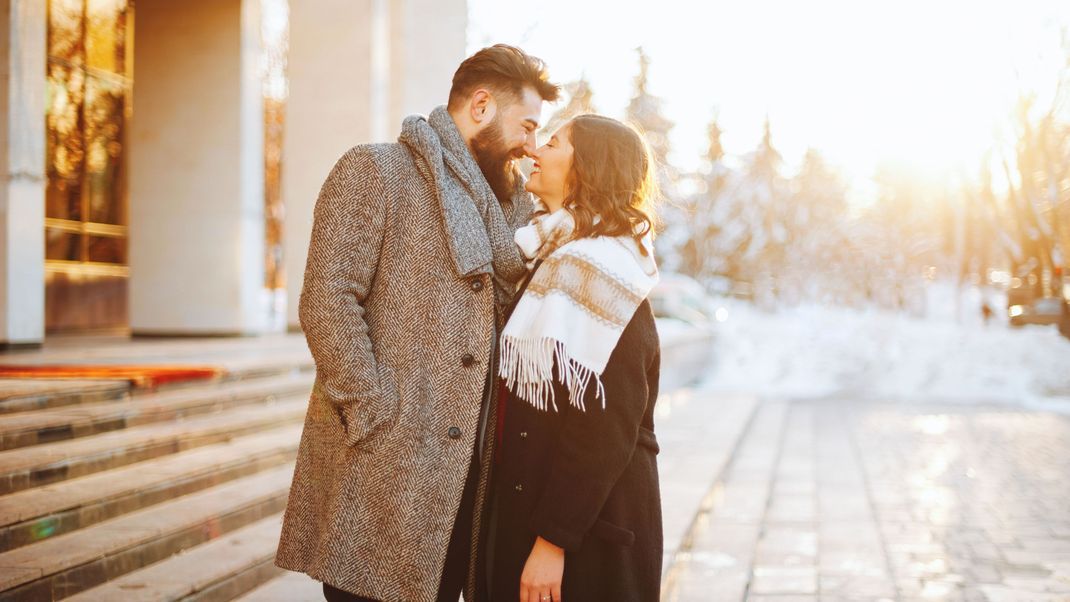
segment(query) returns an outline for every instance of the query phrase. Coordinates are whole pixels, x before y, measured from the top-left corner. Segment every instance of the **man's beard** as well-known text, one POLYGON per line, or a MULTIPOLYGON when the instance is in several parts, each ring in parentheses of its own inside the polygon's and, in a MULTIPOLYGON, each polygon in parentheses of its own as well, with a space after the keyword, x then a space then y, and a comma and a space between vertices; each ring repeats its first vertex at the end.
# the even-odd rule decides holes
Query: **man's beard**
POLYGON ((472 148, 474 157, 484 176, 500 203, 506 203, 511 202, 516 186, 515 164, 517 160, 523 157, 524 153, 523 149, 507 149, 505 143, 499 118, 496 116, 492 122, 472 139, 472 148))

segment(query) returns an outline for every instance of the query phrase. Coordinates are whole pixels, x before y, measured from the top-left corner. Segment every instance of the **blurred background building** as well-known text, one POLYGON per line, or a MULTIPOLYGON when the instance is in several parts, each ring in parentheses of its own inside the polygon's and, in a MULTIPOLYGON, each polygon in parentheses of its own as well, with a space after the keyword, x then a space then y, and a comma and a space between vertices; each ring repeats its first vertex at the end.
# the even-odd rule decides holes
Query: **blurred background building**
POLYGON ((465 0, 185 0, 13 0, 3 3, 0 86, 0 316, 0 346, 33 346, 56 334, 93 333, 148 335, 252 335, 280 331, 297 324, 296 311, 316 194, 332 163, 353 144, 394 139, 404 116, 445 102, 451 75, 465 53, 467 16, 465 0))

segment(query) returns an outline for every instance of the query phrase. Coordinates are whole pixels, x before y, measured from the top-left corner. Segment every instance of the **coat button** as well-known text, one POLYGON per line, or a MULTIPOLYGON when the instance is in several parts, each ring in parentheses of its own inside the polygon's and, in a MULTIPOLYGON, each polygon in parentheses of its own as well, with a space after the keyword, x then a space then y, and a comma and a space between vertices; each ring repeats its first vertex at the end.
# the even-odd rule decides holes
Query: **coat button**
POLYGON ((520 485, 519 483, 515 485, 514 489, 518 492, 522 492, 523 491, 523 487, 521 483, 520 485))
POLYGON ((449 438, 454 439, 459 439, 461 436, 461 431, 458 427, 454 426, 448 429, 448 434, 449 438))
POLYGON ((524 431, 519 434, 521 438, 527 438, 528 434, 526 431, 524 431))
POLYGON ((470 282, 470 286, 473 291, 478 292, 484 288, 484 284, 481 278, 475 276, 470 282))
POLYGON ((461 362, 464 367, 470 367, 475 363, 475 359, 473 355, 466 353, 461 358, 461 362))

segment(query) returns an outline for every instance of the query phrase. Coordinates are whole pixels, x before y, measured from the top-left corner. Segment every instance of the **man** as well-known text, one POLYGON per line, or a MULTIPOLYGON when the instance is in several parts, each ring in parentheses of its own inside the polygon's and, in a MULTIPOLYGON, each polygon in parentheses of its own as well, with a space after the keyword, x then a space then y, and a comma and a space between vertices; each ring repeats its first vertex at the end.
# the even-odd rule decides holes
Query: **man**
POLYGON ((559 87, 549 82, 544 63, 514 47, 499 45, 484 49, 464 61, 455 74, 447 106, 405 120, 398 144, 357 145, 340 159, 324 183, 317 202, 299 315, 317 369, 275 563, 280 567, 306 573, 323 583, 327 600, 456 601, 468 577, 473 519, 478 530, 482 511, 475 491, 494 424, 490 418, 495 344, 502 314, 525 267, 512 239, 515 230, 529 220, 532 207, 515 162, 533 149, 543 101, 556 101, 559 87))

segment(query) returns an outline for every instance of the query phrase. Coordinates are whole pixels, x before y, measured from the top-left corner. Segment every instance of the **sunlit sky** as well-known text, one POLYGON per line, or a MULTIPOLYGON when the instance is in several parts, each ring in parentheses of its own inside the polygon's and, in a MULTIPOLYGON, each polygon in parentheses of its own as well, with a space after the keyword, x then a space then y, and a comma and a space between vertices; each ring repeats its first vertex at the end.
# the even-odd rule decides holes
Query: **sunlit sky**
POLYGON ((728 154, 739 156, 758 144, 766 115, 771 121, 774 140, 792 171, 808 147, 817 149, 846 175, 855 197, 873 193, 868 181, 878 165, 892 162, 933 178, 966 177, 976 173, 985 151, 1011 134, 1007 123, 1020 88, 1037 92, 1042 100, 1050 97, 1066 55, 1061 47, 1062 30, 1070 24, 1070 0, 981 1, 917 0, 695 1, 677 0, 600 2, 592 0, 469 0, 469 51, 497 42, 513 43, 548 62, 554 80, 564 82, 587 76, 598 111, 620 118, 634 90, 633 80, 638 68, 636 47, 643 46, 650 58, 650 91, 664 99, 665 113, 674 123, 672 163, 687 170, 696 166, 706 146, 707 123, 717 114, 728 154))

